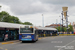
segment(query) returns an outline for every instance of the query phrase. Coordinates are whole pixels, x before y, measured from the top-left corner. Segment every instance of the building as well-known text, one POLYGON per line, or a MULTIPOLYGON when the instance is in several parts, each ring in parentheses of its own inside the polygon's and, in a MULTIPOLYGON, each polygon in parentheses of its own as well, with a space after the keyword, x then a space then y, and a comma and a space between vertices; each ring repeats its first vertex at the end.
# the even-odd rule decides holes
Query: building
POLYGON ((62 25, 60 24, 52 24, 44 27, 50 27, 55 28, 61 26, 62 28, 62 25))
POLYGON ((23 24, 20 24, 10 23, 4 22, 0 22, 0 41, 4 41, 5 35, 8 34, 8 40, 15 40, 19 39, 19 26, 23 24))
POLYGON ((73 22, 73 30, 75 33, 75 22, 73 22))

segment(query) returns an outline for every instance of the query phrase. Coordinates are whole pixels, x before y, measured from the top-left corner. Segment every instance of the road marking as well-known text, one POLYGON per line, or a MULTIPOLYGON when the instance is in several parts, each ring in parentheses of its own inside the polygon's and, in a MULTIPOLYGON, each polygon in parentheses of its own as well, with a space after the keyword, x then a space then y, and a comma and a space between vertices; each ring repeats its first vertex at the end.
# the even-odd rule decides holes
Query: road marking
POLYGON ((3 49, 1 46, 0 49, 3 49))
POLYGON ((3 44, 10 44, 15 42, 2 42, 4 43, 0 43, 3 44))
POLYGON ((54 39, 58 36, 50 36, 52 37, 48 37, 38 38, 39 39, 44 39, 49 38, 54 39))
MULTIPOLYGON (((71 42, 63 46, 66 46, 74 42, 75 42, 75 40, 71 42)), ((62 49, 64 47, 60 47, 58 50, 62 49)))
POLYGON ((7 50, 9 49, 4 49, 7 50))
POLYGON ((15 44, 17 43, 13 43, 11 44, 15 44))
MULTIPOLYGON (((4 50, 2 49, 4 48, 0 47, 1 50, 4 50)), ((6 48, 5 50, 7 50, 6 48)))
POLYGON ((15 42, 11 44, 17 44, 21 42, 15 42))
POLYGON ((47 38, 42 38, 45 39, 47 38))
POLYGON ((37 39, 41 39, 43 38, 39 38, 37 39))

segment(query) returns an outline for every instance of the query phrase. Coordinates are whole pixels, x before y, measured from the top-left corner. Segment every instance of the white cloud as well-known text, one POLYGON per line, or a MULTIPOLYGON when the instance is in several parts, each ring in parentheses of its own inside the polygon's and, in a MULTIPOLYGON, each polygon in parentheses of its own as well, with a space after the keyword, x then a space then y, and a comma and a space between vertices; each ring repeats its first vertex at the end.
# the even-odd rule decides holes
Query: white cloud
POLYGON ((74 6, 75 2, 75 0, 42 0, 40 1, 47 4, 51 4, 60 5, 68 5, 66 6, 70 5, 68 6, 74 6))
POLYGON ((14 15, 11 11, 9 6, 8 6, 4 4, 0 4, 1 5, 0 12, 3 11, 5 11, 12 15, 14 15))
POLYGON ((73 0, 0 0, 0 2, 2 6, 2 10, 9 12, 9 14, 19 17, 19 18, 22 22, 26 22, 27 21, 33 23, 35 25, 41 25, 42 27, 42 12, 44 15, 44 20, 45 24, 44 22, 45 25, 49 24, 56 23, 56 19, 58 19, 58 23, 60 23, 60 17, 59 16, 61 15, 62 9, 63 6, 67 6, 68 8, 69 21, 71 22, 75 21, 74 19, 75 17, 74 18, 75 14, 74 12, 75 12, 74 8, 75 10, 75 6, 73 5, 75 5, 75 1, 73 0))

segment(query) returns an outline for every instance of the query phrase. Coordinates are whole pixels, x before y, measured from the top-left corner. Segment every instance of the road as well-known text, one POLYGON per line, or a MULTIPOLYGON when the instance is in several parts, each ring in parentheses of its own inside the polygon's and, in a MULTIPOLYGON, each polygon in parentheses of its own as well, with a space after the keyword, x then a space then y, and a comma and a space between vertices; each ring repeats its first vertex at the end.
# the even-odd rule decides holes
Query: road
POLYGON ((21 41, 19 42, 9 44, 1 45, 0 43, 0 50, 75 50, 75 36, 57 36, 53 37, 47 37, 41 38, 36 42, 27 42, 21 43, 21 41))

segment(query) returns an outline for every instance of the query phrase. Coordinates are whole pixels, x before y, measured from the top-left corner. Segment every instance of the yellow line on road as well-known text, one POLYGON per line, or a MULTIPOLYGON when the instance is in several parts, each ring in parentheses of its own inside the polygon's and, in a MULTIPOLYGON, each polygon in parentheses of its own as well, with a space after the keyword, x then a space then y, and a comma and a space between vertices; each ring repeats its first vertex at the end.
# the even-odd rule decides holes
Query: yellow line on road
POLYGON ((71 35, 75 35, 75 34, 59 34, 59 36, 64 36, 71 35))
POLYGON ((39 38, 37 39, 41 39, 43 38, 39 38))
POLYGON ((2 42, 4 43, 0 43, 3 44, 10 44, 15 42, 2 42))

